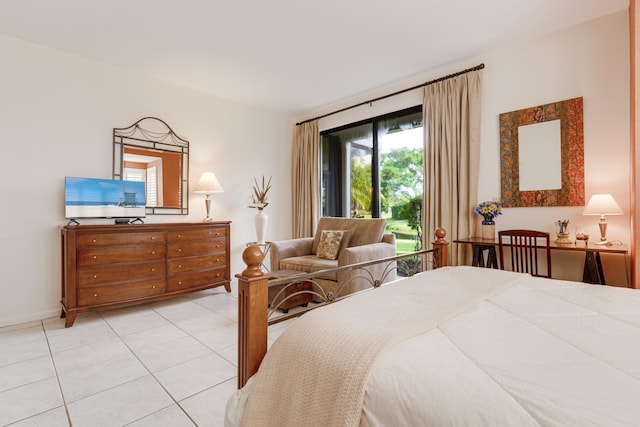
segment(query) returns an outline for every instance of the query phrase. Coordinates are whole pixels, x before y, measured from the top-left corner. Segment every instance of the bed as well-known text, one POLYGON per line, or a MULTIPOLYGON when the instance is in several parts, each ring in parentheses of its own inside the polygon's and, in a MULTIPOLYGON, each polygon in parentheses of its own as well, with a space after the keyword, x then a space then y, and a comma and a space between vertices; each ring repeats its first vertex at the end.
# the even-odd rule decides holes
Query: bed
POLYGON ((226 413, 226 426, 324 425, 329 426, 458 426, 479 425, 502 426, 631 426, 640 423, 640 291, 533 277, 518 273, 473 267, 443 267, 384 285, 375 291, 363 293, 305 314, 290 325, 271 346, 257 372, 229 400, 226 413))

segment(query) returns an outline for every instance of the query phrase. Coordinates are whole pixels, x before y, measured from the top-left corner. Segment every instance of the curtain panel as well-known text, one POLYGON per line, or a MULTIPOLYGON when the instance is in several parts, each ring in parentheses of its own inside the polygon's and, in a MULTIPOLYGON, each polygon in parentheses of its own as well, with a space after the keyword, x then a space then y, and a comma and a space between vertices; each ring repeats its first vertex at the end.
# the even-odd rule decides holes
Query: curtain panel
POLYGON ((319 140, 318 119, 296 126, 292 162, 292 216, 293 238, 312 237, 320 215, 319 155, 319 140))
MULTIPOLYGON (((476 222, 473 209, 477 203, 480 144, 481 93, 482 71, 478 70, 428 85, 424 89, 423 109, 424 121, 424 173, 425 177, 423 203, 424 248, 433 238, 434 230, 441 227, 448 232, 446 239, 451 242, 460 237, 467 237, 475 235, 476 222)), ((469 245, 453 245, 449 251, 449 265, 470 264, 471 256, 469 245)))

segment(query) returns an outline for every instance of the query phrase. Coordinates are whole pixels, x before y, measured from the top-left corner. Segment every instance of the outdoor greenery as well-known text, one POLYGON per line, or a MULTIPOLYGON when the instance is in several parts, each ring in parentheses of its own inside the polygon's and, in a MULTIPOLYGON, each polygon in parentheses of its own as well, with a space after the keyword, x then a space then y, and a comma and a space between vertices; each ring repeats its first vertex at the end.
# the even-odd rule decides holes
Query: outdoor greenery
POLYGON ((372 171, 371 164, 357 166, 356 162, 353 158, 351 168, 351 188, 352 210, 352 216, 357 217, 362 215, 366 212, 371 213, 372 194, 371 175, 372 171))
POLYGON ((380 159, 381 168, 380 175, 381 210, 384 212, 393 206, 399 206, 407 202, 411 199, 422 194, 423 172, 423 150, 416 148, 412 149, 404 147, 395 149, 387 153, 381 154, 380 159))
POLYGON ((399 219, 387 218, 387 223, 386 232, 396 234, 396 250, 398 254, 403 254, 413 252, 421 249, 421 238, 418 238, 415 230, 410 227, 406 219, 399 219))
POLYGON ((398 208, 398 217, 402 219, 406 219, 408 227, 416 232, 415 247, 415 251, 422 250, 422 195, 413 197, 398 208))
MULTIPOLYGON (((387 219, 387 231, 396 234, 397 250, 399 254, 416 251, 422 249, 422 213, 423 149, 401 147, 380 155, 380 189, 381 211, 387 219)), ((351 163, 351 181, 352 217, 370 216, 372 199, 371 164, 358 161, 354 158, 351 163)))

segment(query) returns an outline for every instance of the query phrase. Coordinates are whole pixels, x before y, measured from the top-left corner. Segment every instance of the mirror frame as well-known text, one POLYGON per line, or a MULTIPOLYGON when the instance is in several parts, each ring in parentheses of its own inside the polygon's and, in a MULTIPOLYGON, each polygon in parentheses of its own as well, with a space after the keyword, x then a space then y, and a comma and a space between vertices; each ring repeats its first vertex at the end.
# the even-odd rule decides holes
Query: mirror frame
POLYGON ((189 155, 189 142, 176 134, 165 121, 155 117, 144 117, 126 128, 113 128, 113 179, 123 179, 125 147, 130 147, 138 149, 147 149, 156 151, 180 153, 180 174, 179 193, 180 206, 174 207, 146 207, 146 214, 173 214, 188 215, 188 197, 189 155))
POLYGON ((584 181, 584 141, 583 118, 583 97, 566 100, 505 113, 499 114, 500 136, 500 144, 501 202, 503 207, 569 206, 584 206, 585 202, 584 181), (560 133, 561 177, 562 185, 560 189, 545 189, 526 191, 520 191, 519 174, 520 158, 519 160, 518 126, 535 124, 560 119, 560 133))

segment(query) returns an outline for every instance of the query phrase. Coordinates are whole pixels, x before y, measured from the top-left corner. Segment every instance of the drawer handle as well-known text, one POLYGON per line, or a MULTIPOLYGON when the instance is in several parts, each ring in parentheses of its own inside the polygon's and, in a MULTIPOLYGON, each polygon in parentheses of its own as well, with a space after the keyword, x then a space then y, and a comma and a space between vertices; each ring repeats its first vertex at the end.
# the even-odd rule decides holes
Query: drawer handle
POLYGON ((98 241, 96 239, 92 239, 92 243, 96 243, 98 241))
POLYGON ((94 293, 93 295, 94 297, 98 297, 98 293, 94 293))
POLYGON ((155 255, 156 252, 155 251, 151 251, 151 254, 154 255, 155 255))
POLYGON ((215 262, 217 263, 221 260, 218 259, 216 259, 215 262))
POLYGON ((178 285, 182 285, 182 282, 180 281, 178 281, 178 285))
POLYGON ((94 259, 97 259, 97 257, 98 256, 94 255, 93 254, 92 259, 96 260, 94 259))
POLYGON ((216 275, 217 278, 221 276, 220 275, 219 273, 217 274, 216 275))
POLYGON ((93 275, 93 279, 96 279, 97 277, 97 275, 93 275))
POLYGON ((157 270, 155 268, 151 268, 151 271, 154 272, 157 270))
POLYGON ((216 245, 216 248, 219 248, 220 246, 221 245, 216 245))
POLYGON ((155 289, 156 287, 156 285, 152 285, 152 289, 155 289))
POLYGON ((179 234, 178 233, 177 238, 181 238, 182 236, 183 235, 179 234))
POLYGON ((177 268, 182 268, 182 265, 180 264, 178 264, 177 268))
POLYGON ((151 240, 155 240, 155 236, 151 236, 151 240))
POLYGON ((183 249, 179 248, 178 247, 177 252, 181 252, 182 250, 183 249))

